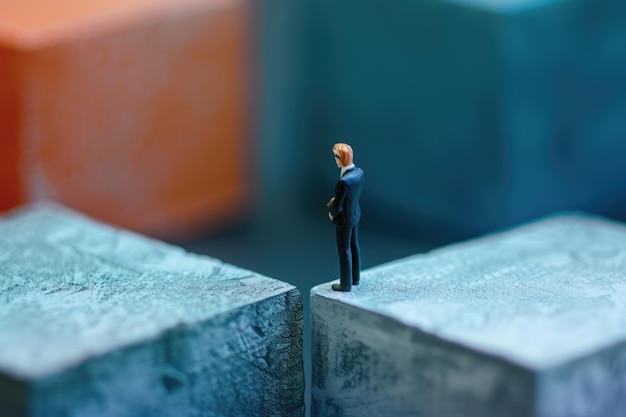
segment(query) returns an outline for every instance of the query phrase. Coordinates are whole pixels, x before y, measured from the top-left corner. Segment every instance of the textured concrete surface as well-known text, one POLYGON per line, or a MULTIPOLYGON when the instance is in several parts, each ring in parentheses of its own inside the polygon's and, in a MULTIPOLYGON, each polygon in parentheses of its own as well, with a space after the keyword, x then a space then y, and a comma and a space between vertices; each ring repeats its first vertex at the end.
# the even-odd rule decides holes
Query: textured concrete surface
POLYGON ((181 249, 98 223, 72 212, 51 205, 27 209, 0 220, 0 415, 5 416, 157 416, 303 416, 302 307, 300 294, 293 286, 207 257, 190 254, 181 249))
POLYGON ((469 416, 613 417, 626 414, 626 226, 586 215, 560 215, 508 231, 411 257, 368 270, 362 274, 361 285, 348 294, 330 291, 330 283, 314 287, 311 292, 313 371, 313 416, 469 416))

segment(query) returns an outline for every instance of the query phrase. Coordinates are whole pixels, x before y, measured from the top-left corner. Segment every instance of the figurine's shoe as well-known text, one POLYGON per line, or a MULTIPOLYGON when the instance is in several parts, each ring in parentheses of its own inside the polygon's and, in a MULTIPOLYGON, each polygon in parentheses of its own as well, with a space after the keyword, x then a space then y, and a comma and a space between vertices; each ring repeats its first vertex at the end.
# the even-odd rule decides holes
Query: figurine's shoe
POLYGON ((332 288, 335 292, 336 291, 350 292, 351 290, 352 289, 341 286, 341 284, 332 284, 332 288))
POLYGON ((353 281, 352 284, 354 286, 358 286, 360 282, 361 281, 353 281))

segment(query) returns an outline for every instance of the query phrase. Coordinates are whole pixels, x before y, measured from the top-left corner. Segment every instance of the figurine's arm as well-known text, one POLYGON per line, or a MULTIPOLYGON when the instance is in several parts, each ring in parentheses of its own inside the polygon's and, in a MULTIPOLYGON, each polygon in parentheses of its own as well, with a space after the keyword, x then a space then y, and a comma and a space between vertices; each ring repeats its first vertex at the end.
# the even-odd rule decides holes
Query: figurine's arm
POLYGON ((335 192, 335 196, 333 199, 333 203, 330 208, 330 212, 329 212, 333 219, 337 218, 344 212, 343 205, 346 196, 345 189, 345 184, 343 181, 339 181, 336 186, 335 192))

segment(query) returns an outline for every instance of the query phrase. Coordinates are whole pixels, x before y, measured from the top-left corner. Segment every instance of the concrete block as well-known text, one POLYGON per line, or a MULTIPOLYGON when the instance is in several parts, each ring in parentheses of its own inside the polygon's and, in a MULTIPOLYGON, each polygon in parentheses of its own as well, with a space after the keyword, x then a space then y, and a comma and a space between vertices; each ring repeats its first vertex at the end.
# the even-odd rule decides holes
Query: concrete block
POLYGON ((554 216, 525 226, 397 261, 368 270, 362 274, 361 284, 349 293, 332 292, 329 283, 312 288, 311 295, 313 384, 312 416, 329 416, 530 417, 618 417, 626 414, 626 229, 624 225, 585 215, 568 214, 554 216))
MULTIPOLYGON (((298 67, 300 76, 293 84, 295 93, 283 99, 284 108, 271 114, 285 115, 284 126, 293 126, 291 131, 272 130, 289 149, 293 143, 302 144, 292 157, 300 162, 300 155, 307 155, 301 179, 320 188, 317 200, 323 200, 336 179, 329 150, 334 142, 345 141, 354 146, 356 163, 368 173, 367 191, 361 203, 370 215, 364 221, 422 236, 427 230, 450 241, 507 227, 560 210, 580 209, 626 218, 626 195, 617 191, 626 188, 626 169, 620 156, 626 152, 626 124, 626 53, 626 3, 613 0, 452 0, 396 1, 372 0, 308 1, 306 13, 292 14, 301 20, 302 51, 306 51, 307 66, 298 67)), ((282 77, 271 90, 268 103, 275 103, 283 92, 282 77)), ((285 184, 283 173, 275 172, 278 184, 285 184)), ((309 199, 312 187, 306 187, 309 199)))
POLYGON ((27 0, 0 4, 0 131, 4 152, 0 153, 0 211, 41 199, 51 199, 122 227, 168 239, 187 239, 203 231, 238 223, 251 211, 256 185, 254 178, 254 148, 249 137, 251 89, 253 6, 250 0, 92 0, 27 0))
POLYGON ((4 417, 189 416, 304 416, 302 344, 303 319, 300 293, 293 286, 258 274, 93 221, 76 213, 48 206, 25 209, 0 220, 0 415, 4 417))

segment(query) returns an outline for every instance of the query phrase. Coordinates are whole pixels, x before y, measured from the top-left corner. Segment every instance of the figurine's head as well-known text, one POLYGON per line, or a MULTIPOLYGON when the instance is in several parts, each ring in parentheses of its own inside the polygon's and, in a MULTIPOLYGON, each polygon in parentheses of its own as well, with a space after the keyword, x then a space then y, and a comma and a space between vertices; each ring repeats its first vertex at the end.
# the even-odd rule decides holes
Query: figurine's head
POLYGON ((353 162, 353 151, 349 144, 341 143, 336 143, 333 147, 333 153, 338 167, 342 168, 351 165, 353 162))

